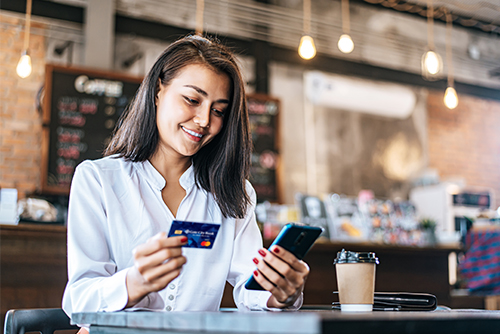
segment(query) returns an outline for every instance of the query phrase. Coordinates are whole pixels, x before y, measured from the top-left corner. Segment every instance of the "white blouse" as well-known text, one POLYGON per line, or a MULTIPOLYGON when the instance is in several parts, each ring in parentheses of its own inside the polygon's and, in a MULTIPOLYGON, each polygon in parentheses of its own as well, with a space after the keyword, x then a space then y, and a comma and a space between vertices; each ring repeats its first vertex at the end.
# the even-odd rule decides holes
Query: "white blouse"
MULTIPOLYGON (((149 161, 136 163, 112 156, 93 161, 84 161, 76 168, 71 187, 68 217, 68 281, 64 294, 62 307, 69 316, 74 312, 113 311, 124 309, 128 301, 125 278, 128 269, 133 266, 132 250, 161 231, 169 232, 172 219, 215 223, 221 225, 212 249, 182 248, 183 254, 187 259, 180 275, 161 291, 150 294, 133 307, 170 311, 215 311, 219 309, 226 281, 234 287, 233 294, 236 306, 241 310, 265 310, 270 293, 266 291, 254 291, 245 289, 244 284, 255 268, 252 260, 262 246, 262 239, 254 214, 256 199, 255 191, 247 180, 246 189, 252 200, 244 219, 224 218, 212 194, 196 186, 192 166, 180 177, 180 184, 186 191, 186 196, 181 202, 175 218, 163 201, 161 191, 165 185, 165 180, 149 161)), ((302 297, 297 300, 293 308, 300 308, 302 297)))

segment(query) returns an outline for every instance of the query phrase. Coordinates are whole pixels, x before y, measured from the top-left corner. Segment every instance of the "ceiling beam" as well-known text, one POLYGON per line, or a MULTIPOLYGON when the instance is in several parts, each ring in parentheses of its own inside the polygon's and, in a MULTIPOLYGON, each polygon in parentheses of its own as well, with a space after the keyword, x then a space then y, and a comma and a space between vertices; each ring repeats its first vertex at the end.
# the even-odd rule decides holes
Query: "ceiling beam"
MULTIPOLYGON (((84 8, 80 7, 57 3, 52 1, 32 0, 32 15, 37 16, 61 20, 84 24, 84 8)), ((0 9, 21 13, 26 13, 26 1, 14 0, 0 0, 0 9)))
MULTIPOLYGON (((372 8, 376 8, 380 10, 390 10, 427 21, 427 6, 414 3, 410 3, 406 0, 382 0, 378 3, 373 3, 367 0, 350 0, 351 3, 355 3, 358 5, 372 8), (401 10, 404 4, 410 5, 412 9, 410 10, 401 10)), ((451 12, 453 25, 458 26, 463 29, 481 33, 489 36, 493 35, 500 36, 500 27, 496 24, 479 20, 473 15, 469 17, 452 12, 448 9, 451 12), (493 25, 493 29, 489 31, 484 30, 483 27, 489 27, 493 25), (471 18, 476 23, 471 25, 471 18), (467 21, 467 25, 463 23, 467 21)), ((446 20, 442 10, 445 6, 434 6, 434 12, 440 17, 434 16, 433 20, 437 23, 446 24, 446 20)))

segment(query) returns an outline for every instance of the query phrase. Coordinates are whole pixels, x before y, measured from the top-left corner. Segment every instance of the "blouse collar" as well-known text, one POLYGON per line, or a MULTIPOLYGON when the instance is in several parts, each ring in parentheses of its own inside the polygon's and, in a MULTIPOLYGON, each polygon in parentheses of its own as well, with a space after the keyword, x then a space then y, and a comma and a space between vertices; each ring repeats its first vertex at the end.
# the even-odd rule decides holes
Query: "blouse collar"
MULTIPOLYGON (((153 166, 149 160, 145 160, 144 162, 138 164, 138 169, 144 177, 156 187, 160 190, 164 188, 166 184, 165 180, 158 170, 153 166)), ((181 176, 179 180, 180 185, 186 190, 187 190, 193 186, 195 182, 194 179, 194 169, 192 163, 185 172, 181 176)))

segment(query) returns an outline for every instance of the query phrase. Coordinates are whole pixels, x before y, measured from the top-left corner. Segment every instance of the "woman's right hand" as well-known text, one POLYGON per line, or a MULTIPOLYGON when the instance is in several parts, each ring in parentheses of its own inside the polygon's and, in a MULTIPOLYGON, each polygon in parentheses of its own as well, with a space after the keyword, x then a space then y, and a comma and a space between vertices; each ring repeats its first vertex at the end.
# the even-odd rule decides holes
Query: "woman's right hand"
POLYGON ((182 254, 181 246, 187 244, 187 237, 183 236, 167 238, 165 232, 161 232, 148 240, 147 242, 135 248, 133 252, 134 260, 134 266, 127 272, 126 279, 126 283, 128 294, 128 302, 126 307, 130 307, 136 304, 148 294, 152 292, 156 292, 163 289, 180 274, 182 266, 186 263, 186 259, 182 254))

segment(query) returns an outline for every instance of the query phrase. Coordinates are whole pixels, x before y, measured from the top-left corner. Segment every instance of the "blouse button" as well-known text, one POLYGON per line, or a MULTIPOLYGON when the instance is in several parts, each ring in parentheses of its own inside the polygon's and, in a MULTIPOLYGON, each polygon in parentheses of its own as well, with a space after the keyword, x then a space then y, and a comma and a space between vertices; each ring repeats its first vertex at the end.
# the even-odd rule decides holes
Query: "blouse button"
POLYGON ((175 285, 175 284, 171 284, 170 283, 169 288, 173 290, 173 288, 174 290, 176 286, 175 285))
POLYGON ((166 307, 166 311, 171 311, 172 309, 172 308, 170 305, 166 307))
POLYGON ((174 298, 174 296, 173 295, 169 295, 168 298, 169 300, 173 300, 174 298))

